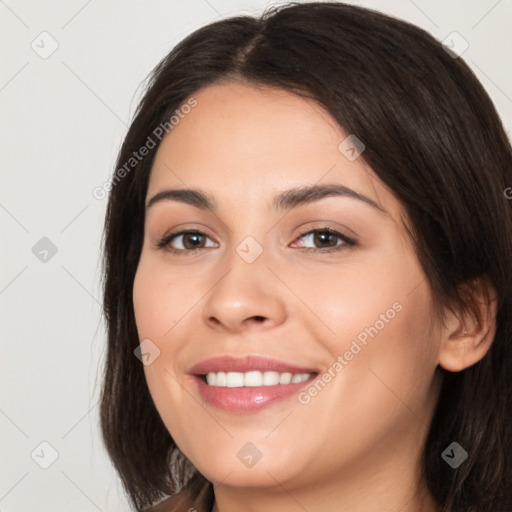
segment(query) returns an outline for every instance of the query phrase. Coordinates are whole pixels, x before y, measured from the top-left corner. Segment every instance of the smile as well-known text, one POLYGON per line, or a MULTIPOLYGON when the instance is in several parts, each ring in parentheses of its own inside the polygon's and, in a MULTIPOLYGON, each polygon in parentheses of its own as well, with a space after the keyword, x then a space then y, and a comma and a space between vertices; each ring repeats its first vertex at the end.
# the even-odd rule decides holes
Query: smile
POLYGON ((238 414, 255 412, 275 402, 286 400, 296 395, 315 378, 320 374, 317 368, 289 362, 288 358, 276 359, 253 355, 239 356, 225 355, 206 359, 191 367, 187 373, 192 377, 196 391, 207 404, 227 412, 238 414))

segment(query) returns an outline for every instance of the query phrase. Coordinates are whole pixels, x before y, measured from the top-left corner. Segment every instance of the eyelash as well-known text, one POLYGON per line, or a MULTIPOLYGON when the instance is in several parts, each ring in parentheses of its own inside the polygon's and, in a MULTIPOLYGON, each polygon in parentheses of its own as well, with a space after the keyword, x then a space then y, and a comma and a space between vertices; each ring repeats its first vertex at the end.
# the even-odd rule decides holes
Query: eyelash
MULTIPOLYGON (((352 247, 356 245, 356 242, 352 239, 341 233, 327 226, 321 228, 306 230, 300 233, 297 239, 303 238, 307 235, 313 234, 318 232, 333 235, 341 239, 343 243, 333 247, 321 248, 314 248, 310 247, 302 248, 298 248, 308 252, 314 252, 329 253, 338 252, 352 247)), ((176 238, 181 235, 194 234, 209 237, 203 232, 196 230, 185 230, 166 234, 156 245, 159 249, 163 249, 177 255, 186 255, 184 254, 193 255, 198 251, 207 248, 203 247, 192 249, 176 249, 170 246, 170 243, 176 238)))

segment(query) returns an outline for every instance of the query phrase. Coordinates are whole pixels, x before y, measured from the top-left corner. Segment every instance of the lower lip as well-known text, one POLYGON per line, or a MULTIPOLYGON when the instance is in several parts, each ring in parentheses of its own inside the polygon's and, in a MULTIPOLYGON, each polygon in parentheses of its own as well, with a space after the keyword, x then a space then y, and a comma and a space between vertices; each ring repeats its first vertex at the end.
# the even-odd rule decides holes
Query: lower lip
POLYGON ((306 381, 292 384, 281 384, 270 386, 246 387, 230 388, 226 387, 210 386, 203 381, 201 377, 197 376, 194 379, 196 382, 200 393, 203 399, 210 404, 220 409, 230 412, 253 412, 265 407, 274 402, 286 399, 294 395, 297 395, 301 389, 311 384, 316 376, 316 374, 306 381))

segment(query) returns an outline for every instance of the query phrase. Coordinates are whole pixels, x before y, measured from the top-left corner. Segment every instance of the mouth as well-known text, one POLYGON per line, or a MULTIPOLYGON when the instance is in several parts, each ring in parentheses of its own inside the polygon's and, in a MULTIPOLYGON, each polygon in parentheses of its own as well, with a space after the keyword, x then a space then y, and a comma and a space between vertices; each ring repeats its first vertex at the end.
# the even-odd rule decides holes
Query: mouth
POLYGON ((282 361, 254 356, 247 356, 243 358, 234 358, 229 356, 209 359, 202 362, 192 368, 190 373, 193 377, 199 393, 203 400, 216 408, 233 413, 246 413, 255 412, 275 402, 291 398, 318 376, 319 372, 315 369, 291 365, 282 361))

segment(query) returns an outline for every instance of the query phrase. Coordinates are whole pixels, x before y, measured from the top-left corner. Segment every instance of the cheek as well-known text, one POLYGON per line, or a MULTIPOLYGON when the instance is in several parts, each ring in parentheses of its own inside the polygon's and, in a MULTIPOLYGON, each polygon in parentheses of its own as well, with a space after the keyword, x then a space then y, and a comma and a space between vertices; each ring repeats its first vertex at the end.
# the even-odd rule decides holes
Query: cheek
POLYGON ((317 268, 314 272, 306 272, 289 278, 293 280, 293 288, 302 304, 298 303, 297 313, 305 313, 305 318, 320 321, 321 328, 316 334, 334 344, 343 340, 352 339, 374 325, 380 332, 389 325, 404 307, 421 311, 429 308, 428 302, 420 304, 414 302, 414 290, 425 278, 420 267, 414 259, 395 250, 382 251, 377 254, 360 252, 342 262, 317 268))
POLYGON ((177 369, 180 361, 179 357, 187 338, 182 331, 185 319, 193 301, 191 294, 184 294, 181 286, 175 284, 176 280, 167 276, 159 265, 146 259, 142 255, 133 284, 133 302, 136 325, 140 341, 151 339, 150 350, 152 359, 151 363, 142 366, 150 394, 158 411, 168 430, 179 438, 183 435, 180 419, 173 411, 179 410, 186 397, 183 396, 182 387, 177 380, 177 369))
MULTIPOLYGON (((338 404, 342 410, 351 411, 351 417, 360 420, 361 435, 380 429, 391 431, 396 428, 405 428, 418 418, 428 418, 433 397, 431 388, 437 364, 437 341, 431 328, 433 311, 430 290, 425 282, 411 293, 408 287, 394 286, 393 291, 368 300, 346 305, 354 316, 351 320, 347 315, 346 336, 343 332, 343 325, 339 324, 338 329, 341 334, 329 346, 330 352, 342 358, 343 368, 334 382, 329 400, 338 404)), ((345 427, 343 417, 336 419, 345 427)))
POLYGON ((420 264, 411 253, 380 252, 377 258, 358 259, 356 264, 342 266, 334 272, 331 267, 297 281, 297 295, 307 298, 306 304, 309 311, 305 311, 304 328, 313 333, 317 341, 329 355, 332 366, 341 355, 344 377, 337 380, 339 385, 345 383, 340 390, 340 400, 346 399, 347 386, 356 390, 362 382, 369 395, 379 390, 373 386, 386 386, 377 379, 382 373, 382 379, 392 388, 404 393, 425 393, 437 365, 438 340, 433 329, 434 306, 430 289, 420 264))
POLYGON ((157 263, 151 263, 142 257, 134 279, 133 292, 133 302, 136 324, 140 339, 148 338, 153 339, 158 344, 157 339, 163 346, 163 340, 173 335, 171 331, 180 328, 180 323, 198 300, 198 293, 194 291, 194 285, 189 282, 186 287, 182 285, 183 281, 179 276, 172 275, 157 263))
POLYGON ((169 398, 177 403, 182 400, 181 385, 176 379, 182 369, 187 342, 190 338, 190 319, 198 300, 197 282, 188 281, 184 287, 183 277, 170 272, 157 262, 146 257, 143 252, 135 277, 133 288, 133 303, 136 325, 140 341, 150 340, 151 364, 144 365, 145 376, 151 394, 159 410, 163 413, 161 405, 166 403, 169 398))

